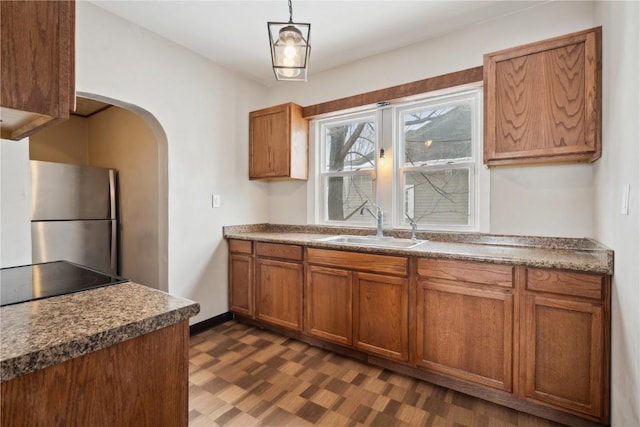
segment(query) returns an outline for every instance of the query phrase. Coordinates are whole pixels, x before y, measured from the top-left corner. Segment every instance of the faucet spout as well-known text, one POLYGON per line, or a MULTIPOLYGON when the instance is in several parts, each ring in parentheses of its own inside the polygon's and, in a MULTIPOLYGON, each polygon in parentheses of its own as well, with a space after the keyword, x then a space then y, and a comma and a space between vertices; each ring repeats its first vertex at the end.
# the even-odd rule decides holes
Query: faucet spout
POLYGON ((379 238, 384 237, 383 232, 383 213, 380 207, 374 204, 371 205, 376 209, 375 215, 368 206, 363 206, 360 212, 361 215, 363 215, 365 210, 376 220, 377 229, 376 233, 376 237, 379 238))

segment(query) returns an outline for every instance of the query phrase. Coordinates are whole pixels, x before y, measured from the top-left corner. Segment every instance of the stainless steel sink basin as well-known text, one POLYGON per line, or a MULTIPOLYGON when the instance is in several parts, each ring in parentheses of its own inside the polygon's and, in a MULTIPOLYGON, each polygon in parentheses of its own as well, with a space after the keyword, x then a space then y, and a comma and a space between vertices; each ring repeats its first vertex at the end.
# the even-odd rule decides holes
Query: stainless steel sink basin
POLYGON ((415 240, 391 237, 362 236, 348 235, 339 235, 321 238, 315 240, 326 242, 356 246, 382 247, 391 248, 399 248, 408 249, 413 248, 427 241, 425 240, 415 240))

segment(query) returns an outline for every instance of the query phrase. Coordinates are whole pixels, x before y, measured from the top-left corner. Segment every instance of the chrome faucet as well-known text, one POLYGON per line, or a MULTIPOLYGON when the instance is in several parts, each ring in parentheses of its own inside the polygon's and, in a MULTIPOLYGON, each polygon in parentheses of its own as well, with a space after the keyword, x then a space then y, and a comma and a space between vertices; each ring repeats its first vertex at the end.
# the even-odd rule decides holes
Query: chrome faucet
POLYGON ((360 212, 361 215, 363 215, 365 210, 375 219, 376 219, 377 227, 376 238, 380 238, 384 237, 383 232, 383 213, 380 207, 374 204, 371 205, 377 210, 375 214, 370 210, 368 206, 363 206, 360 212))
POLYGON ((409 214, 405 212, 405 215, 409 220, 411 228, 411 240, 416 241, 417 239, 416 235, 417 229, 417 225, 418 225, 415 221, 415 219, 408 215, 409 214))
POLYGON ((417 239, 416 235, 417 227, 417 223, 413 222, 410 223, 411 227, 411 240, 416 241, 417 239))

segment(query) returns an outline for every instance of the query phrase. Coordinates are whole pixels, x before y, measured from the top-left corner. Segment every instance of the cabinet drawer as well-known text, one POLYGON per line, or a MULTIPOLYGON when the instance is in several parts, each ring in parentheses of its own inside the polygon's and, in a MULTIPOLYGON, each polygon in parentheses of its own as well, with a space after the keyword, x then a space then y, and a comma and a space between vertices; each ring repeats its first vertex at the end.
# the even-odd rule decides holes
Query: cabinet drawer
POLYGON ((417 268, 419 276, 426 277, 450 280, 507 287, 513 287, 513 266, 499 265, 486 263, 468 262, 450 260, 418 258, 418 266, 417 268))
POLYGON ((532 291, 547 292, 571 296, 597 299, 599 300, 603 298, 604 275, 542 269, 535 269, 531 268, 527 270, 527 289, 532 291))
POLYGON ((308 248, 308 262, 315 264, 327 266, 338 267, 358 271, 406 276, 408 268, 408 259, 403 257, 369 254, 353 252, 308 248))
POLYGON ((256 254, 259 256, 292 260, 302 261, 302 247, 294 245, 257 242, 256 245, 256 254))
POLYGON ((233 239, 229 239, 229 252, 233 253, 252 254, 252 241, 239 240, 233 239))

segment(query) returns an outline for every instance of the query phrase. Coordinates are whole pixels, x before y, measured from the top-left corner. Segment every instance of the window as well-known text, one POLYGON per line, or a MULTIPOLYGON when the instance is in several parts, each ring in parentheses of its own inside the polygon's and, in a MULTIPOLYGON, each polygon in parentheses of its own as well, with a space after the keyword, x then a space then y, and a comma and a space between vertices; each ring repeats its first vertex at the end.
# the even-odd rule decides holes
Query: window
POLYGON ((377 120, 375 112, 322 121, 319 126, 320 135, 318 139, 321 143, 320 168, 320 180, 322 213, 321 217, 323 223, 369 223, 368 219, 359 214, 364 206, 375 202, 376 189, 375 184, 376 179, 377 147, 377 120))
POLYGON ((423 228, 475 228, 475 174, 477 145, 477 105, 479 101, 479 90, 459 94, 435 97, 395 108, 398 133, 395 145, 398 153, 397 184, 397 205, 403 207, 396 219, 396 226, 408 225, 413 221, 423 228))
POLYGON ((385 106, 356 114, 336 116, 311 122, 316 148, 316 223, 372 225, 375 220, 365 213, 361 214, 363 207, 374 203, 381 207, 385 215, 385 227, 408 228, 411 222, 417 223, 420 230, 476 230, 480 229, 479 208, 488 204, 479 202, 480 187, 486 187, 487 173, 481 167, 481 88, 476 85, 428 94, 419 100, 385 106), (383 164, 377 160, 380 147, 385 148, 386 157, 392 159, 383 164))

